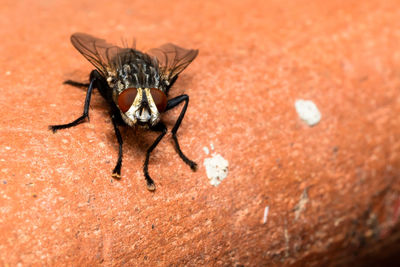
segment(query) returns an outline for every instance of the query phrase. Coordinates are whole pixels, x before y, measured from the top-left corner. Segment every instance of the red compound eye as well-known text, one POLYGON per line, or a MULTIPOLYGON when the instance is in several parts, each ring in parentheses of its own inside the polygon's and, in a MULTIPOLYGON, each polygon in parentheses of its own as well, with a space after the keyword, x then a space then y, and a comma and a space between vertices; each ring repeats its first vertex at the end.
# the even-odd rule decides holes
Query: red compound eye
POLYGON ((124 113, 127 111, 128 111, 136 97, 137 93, 137 89, 135 88, 129 88, 125 90, 118 96, 118 105, 121 111, 124 113))
POLYGON ((150 91, 151 94, 155 104, 157 108, 160 113, 164 111, 167 105, 167 98, 165 94, 160 90, 155 88, 151 88, 150 91))

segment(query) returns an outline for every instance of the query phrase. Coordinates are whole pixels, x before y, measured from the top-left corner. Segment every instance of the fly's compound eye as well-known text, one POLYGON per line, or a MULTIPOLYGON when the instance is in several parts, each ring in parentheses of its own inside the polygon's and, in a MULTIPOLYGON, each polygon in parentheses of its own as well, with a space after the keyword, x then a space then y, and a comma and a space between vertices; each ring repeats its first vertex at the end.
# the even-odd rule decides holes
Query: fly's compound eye
POLYGON ((127 111, 128 111, 135 99, 137 94, 137 89, 135 88, 129 88, 125 90, 118 96, 118 105, 121 111, 124 113, 127 111))
POLYGON ((167 103, 167 98, 165 94, 161 90, 154 88, 150 88, 150 92, 155 104, 157 108, 157 109, 160 113, 164 111, 166 107, 167 103))

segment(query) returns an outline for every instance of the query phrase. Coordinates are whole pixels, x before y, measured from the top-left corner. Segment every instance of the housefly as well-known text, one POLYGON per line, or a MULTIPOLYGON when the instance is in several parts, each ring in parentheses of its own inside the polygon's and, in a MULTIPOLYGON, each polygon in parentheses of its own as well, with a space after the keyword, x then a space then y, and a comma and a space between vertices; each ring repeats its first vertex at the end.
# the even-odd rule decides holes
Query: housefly
POLYGON ((89 84, 68 80, 63 83, 78 87, 87 87, 87 91, 82 115, 70 123, 48 126, 54 133, 58 130, 74 127, 89 118, 89 107, 93 89, 97 88, 109 105, 111 119, 119 146, 118 159, 111 177, 119 179, 121 175, 121 169, 123 153, 122 148, 123 142, 119 126, 126 125, 133 127, 141 127, 160 133, 154 142, 147 150, 143 168, 145 178, 147 183, 147 187, 150 191, 154 191, 156 187, 148 171, 148 166, 151 153, 167 132, 167 128, 161 120, 161 114, 184 102, 184 105, 172 130, 172 136, 176 150, 181 159, 195 171, 198 165, 182 152, 176 135, 187 109, 189 101, 189 95, 183 94, 168 100, 168 93, 180 74, 196 57, 199 50, 185 49, 170 43, 165 44, 157 48, 152 49, 145 53, 139 51, 134 48, 123 48, 108 43, 104 40, 82 33, 76 33, 71 36, 72 45, 96 68, 90 73, 89 84))

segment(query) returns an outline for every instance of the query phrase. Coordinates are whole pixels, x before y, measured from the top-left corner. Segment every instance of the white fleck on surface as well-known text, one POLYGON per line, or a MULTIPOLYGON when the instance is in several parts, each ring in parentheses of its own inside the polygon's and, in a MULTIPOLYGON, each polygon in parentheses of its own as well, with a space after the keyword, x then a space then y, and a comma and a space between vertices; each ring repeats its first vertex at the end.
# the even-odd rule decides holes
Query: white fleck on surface
POLYGON ((298 114, 301 119, 306 122, 309 126, 313 126, 317 124, 321 119, 321 114, 316 105, 310 100, 304 100, 300 99, 295 101, 295 107, 298 114))
POLYGON ((288 256, 289 256, 290 244, 289 245, 290 239, 290 238, 286 223, 286 220, 285 222, 284 235, 286 247, 285 251, 285 255, 288 256))
POLYGON ((225 159, 220 155, 216 153, 213 153, 211 158, 205 158, 203 164, 205 167, 207 176, 210 180, 211 185, 217 186, 227 177, 228 173, 228 168, 229 164, 227 160, 225 159))
POLYGON ((7 150, 11 150, 11 147, 7 146, 4 148, 7 150))
POLYGON ((209 149, 207 147, 203 147, 203 150, 207 156, 209 153, 209 149))
POLYGON ((6 71, 5 74, 6 75, 8 76, 11 75, 11 71, 6 71))
POLYGON ((211 150, 214 150, 214 146, 211 142, 210 145, 211 150))
POLYGON ((298 203, 295 207, 294 209, 295 213, 295 220, 297 220, 302 212, 304 211, 309 200, 308 197, 307 187, 303 192, 299 202, 298 203))
POLYGON ((266 206, 264 210, 263 221, 264 225, 267 221, 267 219, 269 211, 269 206, 266 206))

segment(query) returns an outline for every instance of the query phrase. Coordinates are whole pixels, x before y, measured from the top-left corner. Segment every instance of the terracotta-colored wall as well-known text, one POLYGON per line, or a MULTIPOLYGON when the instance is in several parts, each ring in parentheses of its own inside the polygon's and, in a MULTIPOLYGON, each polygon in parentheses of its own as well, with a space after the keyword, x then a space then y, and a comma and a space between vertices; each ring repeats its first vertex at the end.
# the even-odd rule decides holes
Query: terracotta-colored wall
MULTIPOLYGON (((329 264, 393 263, 399 251, 400 229, 400 6, 399 0, 343 1, 338 0, 254 1, 0 1, 0 133, 0 265, 112 265, 151 266, 181 265, 268 266, 272 265, 319 266, 329 264), (149 168, 157 186, 155 193, 147 191, 142 172, 146 149, 156 137, 155 133, 121 127, 124 144, 124 157, 121 181, 113 180, 111 176, 118 150, 106 103, 96 91, 92 97, 89 122, 54 134, 47 130, 49 124, 69 122, 81 115, 86 91, 62 84, 67 78, 85 82, 92 67, 70 44, 69 36, 79 30, 119 43, 121 38, 136 37, 138 49, 146 50, 166 42, 200 50, 199 56, 182 74, 171 91, 171 97, 184 93, 190 95, 190 104, 178 134, 182 150, 199 164, 198 172, 192 172, 175 153, 169 132, 153 153, 149 168), (211 185, 203 162, 218 154, 228 161, 228 176, 217 186, 211 185), (296 113, 295 100, 312 100, 322 114, 318 125, 310 127, 296 113)), ((171 130, 180 108, 165 114, 163 120, 171 130)))

